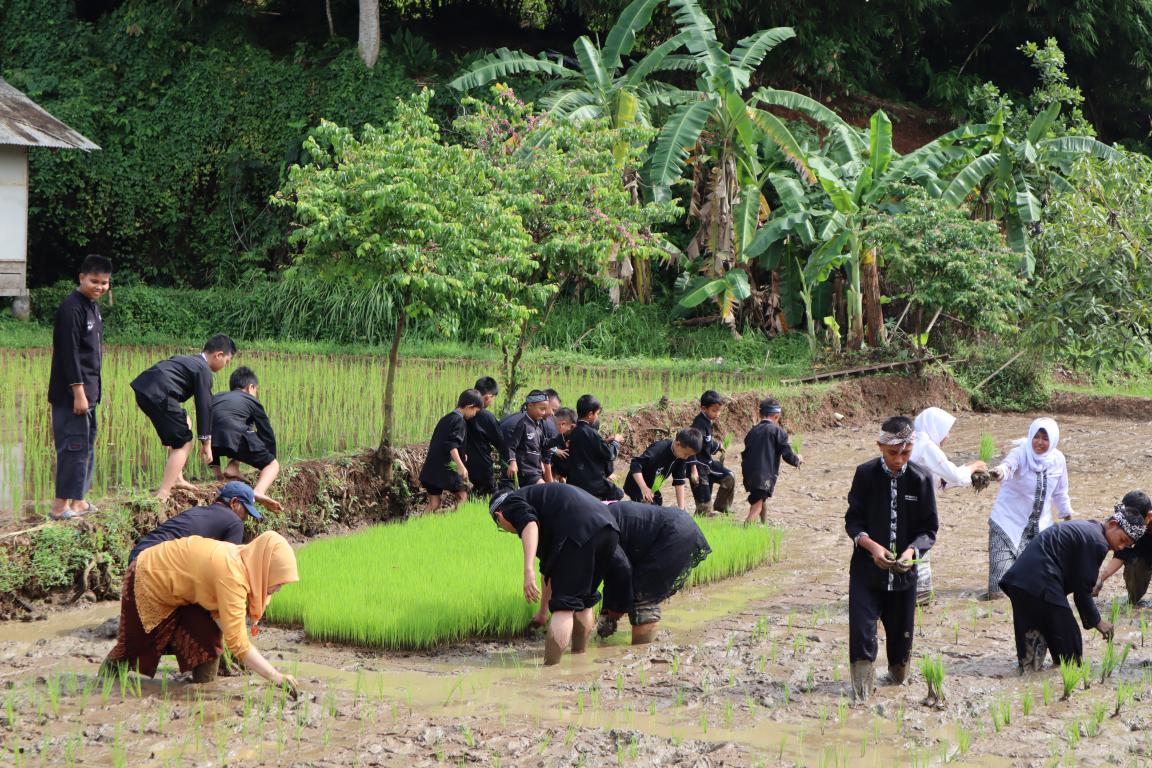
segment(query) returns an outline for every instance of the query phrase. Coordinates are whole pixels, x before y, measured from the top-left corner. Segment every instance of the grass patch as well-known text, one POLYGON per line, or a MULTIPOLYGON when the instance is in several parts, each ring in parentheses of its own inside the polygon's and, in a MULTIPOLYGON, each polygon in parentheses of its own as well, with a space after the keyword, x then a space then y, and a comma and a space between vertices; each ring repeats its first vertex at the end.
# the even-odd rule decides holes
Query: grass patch
MULTIPOLYGON (((399 649, 424 649, 475 637, 506 638, 523 634, 535 607, 524 601, 519 575, 522 552, 519 538, 495 529, 484 502, 471 502, 450 513, 417 518, 400 524, 380 525, 352 535, 315 541, 297 551, 301 581, 287 586, 272 600, 267 613, 270 622, 302 625, 309 638, 366 646, 399 649)), ((690 584, 703 584, 736 575, 780 556, 780 534, 777 529, 743 528, 725 520, 705 520, 701 524, 714 552, 694 572, 690 584)))

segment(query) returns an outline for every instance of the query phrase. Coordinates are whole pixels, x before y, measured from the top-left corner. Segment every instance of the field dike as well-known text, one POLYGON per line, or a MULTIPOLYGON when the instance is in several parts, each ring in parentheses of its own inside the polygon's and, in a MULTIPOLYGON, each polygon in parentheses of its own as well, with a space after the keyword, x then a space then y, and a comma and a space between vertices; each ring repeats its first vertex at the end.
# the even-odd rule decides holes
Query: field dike
MULTIPOLYGON (((151 498, 139 494, 110 498, 99 503, 100 511, 73 522, 43 524, 0 532, 0 619, 38 620, 54 607, 117 598, 123 564, 134 540, 170 515, 194 505, 209 503, 214 484, 204 484, 202 494, 174 492, 172 502, 164 508, 151 498)), ((297 462, 285 467, 274 491, 285 507, 282 513, 265 513, 264 522, 250 533, 274 528, 295 541, 344 532, 370 524, 401 518, 424 501, 413 480, 424 459, 426 445, 413 445, 395 451, 394 483, 382 484, 372 451, 297 462)), ((830 384, 781 388, 773 393, 784 405, 784 425, 794 434, 836 426, 863 426, 895 413, 911 413, 933 404, 956 412, 970 410, 970 398, 956 382, 944 374, 921 377, 878 376, 830 384)), ((630 457, 689 423, 699 409, 695 402, 670 402, 664 399, 654 405, 603 414, 605 429, 620 429, 625 435, 621 456, 630 457)), ((731 432, 738 441, 757 419, 757 405, 766 392, 735 393, 716 426, 719 436, 731 432)), ((702 375, 701 390, 709 384, 702 375)))

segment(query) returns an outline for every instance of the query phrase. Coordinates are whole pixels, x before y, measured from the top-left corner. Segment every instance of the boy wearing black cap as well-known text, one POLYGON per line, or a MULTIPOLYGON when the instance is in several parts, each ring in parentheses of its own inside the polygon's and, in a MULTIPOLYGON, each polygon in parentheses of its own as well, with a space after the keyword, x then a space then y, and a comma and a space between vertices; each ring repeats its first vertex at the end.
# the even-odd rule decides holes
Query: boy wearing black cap
POLYGON ((642 454, 634 458, 631 462, 623 490, 632 501, 643 502, 661 506, 663 501, 661 488, 655 488, 658 477, 661 484, 670 477, 674 486, 677 508, 685 509, 685 488, 689 464, 702 447, 702 435, 697 429, 688 428, 679 431, 674 440, 663 440, 652 443, 642 454))
POLYGON ((419 476, 419 481, 428 493, 427 512, 434 512, 441 506, 442 494, 446 491, 455 495, 458 503, 467 501, 469 477, 465 459, 461 452, 464 448, 466 440, 466 422, 476 417, 483 407, 483 399, 476 389, 466 389, 459 395, 456 408, 440 420, 434 430, 429 446, 427 455, 419 476))
POLYGON ((226 335, 218 334, 207 341, 199 355, 178 355, 156 363, 133 380, 130 385, 136 394, 137 405, 153 424, 162 442, 169 450, 162 481, 157 493, 159 500, 166 501, 174 486, 195 490, 183 477, 183 471, 190 452, 193 435, 189 418, 182 405, 188 399, 195 398, 197 436, 201 443, 201 454, 206 465, 212 462, 212 377, 229 363, 237 350, 233 341, 226 335))
POLYGON ((109 291, 112 266, 110 260, 98 255, 88 255, 81 264, 77 289, 67 296, 55 313, 52 358, 48 391, 57 461, 54 500, 49 515, 54 519, 65 519, 90 512, 94 507, 85 499, 92 483, 97 425, 96 408, 102 396, 102 342, 103 322, 98 301, 109 291))
POLYGON ((1125 495, 1121 503, 1125 506, 1135 510, 1145 517, 1147 525, 1144 535, 1131 547, 1113 553, 1113 557, 1101 571, 1093 591, 1093 597, 1098 595, 1105 581, 1123 566, 1125 583, 1129 604, 1152 608, 1152 602, 1143 599, 1152 580, 1152 535, 1148 534, 1152 526, 1152 500, 1144 491, 1134 490, 1125 495))
POLYGON ((268 417, 258 398, 258 380, 254 372, 246 366, 239 366, 231 375, 229 381, 230 391, 214 395, 212 403, 212 437, 213 453, 212 466, 220 480, 240 478, 239 463, 245 463, 260 470, 254 489, 255 498, 263 505, 278 511, 282 505, 268 497, 267 493, 278 474, 280 466, 276 457, 276 438, 268 417), (222 456, 231 459, 223 470, 220 466, 222 456))
POLYGON ((542 455, 544 438, 542 421, 548 414, 548 397, 542 390, 532 390, 526 398, 522 410, 505 418, 500 425, 505 437, 508 452, 511 458, 507 471, 508 477, 516 479, 520 488, 544 482, 550 479, 551 469, 545 466, 542 455), (545 477, 546 468, 549 479, 545 477))
POLYGON ((933 546, 939 525, 934 492, 929 474, 909 460, 915 438, 912 420, 899 415, 884 422, 876 442, 881 456, 858 466, 849 493, 844 529, 855 544, 849 570, 849 654, 854 698, 861 702, 871 695, 874 684, 873 666, 877 653, 877 621, 884 623, 890 682, 900 685, 906 680, 914 633, 917 575, 914 561, 933 546))
POLYGON ((734 494, 735 480, 733 473, 724 466, 722 462, 713 458, 716 453, 723 455, 723 446, 713 435, 715 422, 723 408, 724 398, 714 390, 706 390, 700 398, 700 410, 690 426, 702 434, 702 444, 691 471, 694 482, 693 491, 697 515, 713 516, 730 508, 734 494), (720 487, 713 503, 712 490, 713 484, 720 487))
POLYGON ((744 524, 751 524, 758 519, 763 523, 767 522, 766 499, 772 497, 778 476, 781 458, 796 468, 803 464, 803 457, 793 452, 787 433, 779 425, 782 409, 778 401, 772 398, 765 398, 759 405, 760 421, 745 437, 741 463, 744 488, 749 492, 748 500, 750 508, 744 524))
POLYGON ((613 472, 613 464, 618 455, 622 439, 621 434, 614 434, 607 441, 598 433, 599 419, 602 408, 600 402, 592 394, 585 394, 578 399, 576 407, 577 421, 569 439, 570 451, 568 462, 568 482, 583 489, 602 501, 615 501, 623 498, 623 490, 609 479, 613 472))
POLYGON ((495 468, 493 457, 493 450, 501 466, 505 466, 510 460, 504 438, 499 426, 499 422, 490 409, 491 405, 499 391, 497 383, 492 377, 485 376, 478 379, 474 388, 480 393, 483 403, 483 409, 466 424, 466 452, 465 463, 475 495, 491 496, 495 489, 495 468))
POLYGON ((128 562, 130 567, 142 551, 163 542, 193 536, 197 536, 237 544, 243 543, 245 517, 249 515, 256 520, 261 520, 263 516, 256 509, 253 488, 240 481, 232 481, 225 484, 220 490, 215 501, 210 506, 190 508, 172 517, 139 539, 130 554, 128 562))

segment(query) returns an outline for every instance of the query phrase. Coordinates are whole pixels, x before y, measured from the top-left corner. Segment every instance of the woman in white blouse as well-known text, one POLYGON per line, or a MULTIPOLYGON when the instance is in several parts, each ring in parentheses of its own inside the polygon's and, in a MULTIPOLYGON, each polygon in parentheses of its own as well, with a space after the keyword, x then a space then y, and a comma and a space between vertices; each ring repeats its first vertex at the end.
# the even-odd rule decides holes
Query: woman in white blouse
MULTIPOLYGON (((971 485, 972 472, 986 470, 985 462, 980 461, 958 466, 949 460, 942 447, 956 421, 955 417, 938 407, 930 407, 921 412, 914 420, 916 435, 911 460, 932 475, 933 484, 938 494, 945 489, 971 485)), ((922 605, 931 601, 933 592, 931 566, 928 557, 929 553, 925 553, 918 567, 917 602, 922 605)))

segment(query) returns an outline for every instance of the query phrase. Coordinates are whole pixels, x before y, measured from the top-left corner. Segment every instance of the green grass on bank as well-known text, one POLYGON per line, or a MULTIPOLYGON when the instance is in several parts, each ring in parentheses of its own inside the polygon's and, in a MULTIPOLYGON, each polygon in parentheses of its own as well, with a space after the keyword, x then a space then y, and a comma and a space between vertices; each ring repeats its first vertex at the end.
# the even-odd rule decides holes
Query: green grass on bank
MULTIPOLYGON (((523 633, 535 608, 523 598, 521 577, 522 550, 519 539, 494 527, 485 502, 469 502, 453 512, 416 518, 402 523, 380 525, 351 535, 313 541, 297 551, 301 582, 287 586, 272 599, 267 615, 272 622, 303 625, 308 638, 390 649, 424 649, 475 637, 509 638, 523 633)), ((697 570, 691 583, 705 583, 735 575, 780 557, 780 531, 758 527, 744 528, 724 518, 700 521, 713 552, 697 570)))

